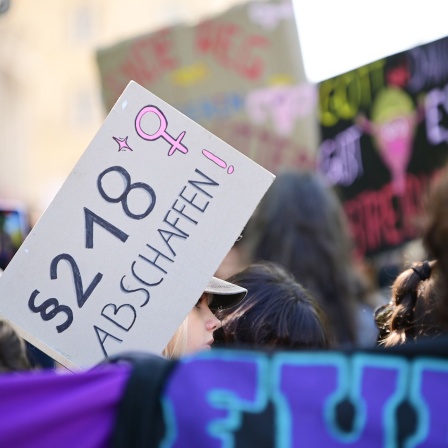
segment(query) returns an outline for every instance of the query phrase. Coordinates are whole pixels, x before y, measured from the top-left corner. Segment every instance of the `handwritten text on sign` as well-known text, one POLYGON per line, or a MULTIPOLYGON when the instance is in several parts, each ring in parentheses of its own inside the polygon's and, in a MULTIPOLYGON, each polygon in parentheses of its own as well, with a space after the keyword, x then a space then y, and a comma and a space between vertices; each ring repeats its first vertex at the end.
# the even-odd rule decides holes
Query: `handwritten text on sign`
POLYGON ((126 350, 148 350, 160 353, 180 323, 201 294, 207 282, 240 233, 260 199, 273 180, 272 175, 136 84, 132 82, 122 95, 101 129, 2 277, 0 284, 0 313, 13 322, 24 337, 66 366, 89 366, 112 354, 126 350))

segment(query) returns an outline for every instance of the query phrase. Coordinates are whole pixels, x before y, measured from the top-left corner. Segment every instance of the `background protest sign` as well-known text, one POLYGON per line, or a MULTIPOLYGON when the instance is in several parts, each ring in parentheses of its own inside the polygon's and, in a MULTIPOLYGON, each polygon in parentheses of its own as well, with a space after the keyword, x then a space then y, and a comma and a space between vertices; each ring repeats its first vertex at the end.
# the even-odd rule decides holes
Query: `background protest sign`
POLYGON ((203 292, 205 286, 239 235, 260 200, 273 181, 274 176, 136 83, 131 82, 120 97, 99 131, 40 220, 34 227, 0 279, 0 315, 12 322, 23 337, 68 368, 88 367, 115 353, 128 350, 146 350, 160 353, 178 326, 203 292))
POLYGON ((283 168, 314 168, 316 149, 319 141, 318 124, 316 117, 317 88, 306 80, 292 4, 291 0, 264 0, 243 2, 218 15, 206 18, 195 24, 181 23, 128 39, 98 50, 97 59, 104 103, 109 111, 130 79, 134 80, 235 148, 275 174, 283 168))
POLYGON ((448 60, 448 37, 385 58, 323 82, 319 86, 322 141, 318 156, 318 167, 333 184, 338 186, 353 233, 359 255, 375 255, 394 248, 420 236, 420 220, 423 213, 423 199, 433 178, 448 159, 448 60))

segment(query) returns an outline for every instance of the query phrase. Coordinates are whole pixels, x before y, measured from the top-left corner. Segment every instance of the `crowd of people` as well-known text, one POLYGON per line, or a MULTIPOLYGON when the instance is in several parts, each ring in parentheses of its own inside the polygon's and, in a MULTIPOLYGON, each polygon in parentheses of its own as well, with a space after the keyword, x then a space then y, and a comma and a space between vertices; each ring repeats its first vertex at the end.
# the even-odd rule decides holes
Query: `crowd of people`
MULTIPOLYGON (((242 240, 233 254, 234 272, 224 280, 213 276, 199 298, 160 355, 142 355, 142 363, 133 355, 121 354, 112 357, 101 364, 133 362, 133 373, 116 367, 113 385, 127 381, 125 391, 110 393, 110 387, 91 402, 107 412, 92 413, 98 422, 106 413, 110 426, 101 433, 98 440, 114 440, 112 446, 160 446, 155 442, 145 444, 148 439, 161 441, 166 431, 167 414, 158 398, 164 380, 181 358, 190 363, 188 357, 205 350, 252 350, 269 354, 282 351, 309 352, 341 351, 351 355, 359 349, 384 353, 416 348, 422 353, 440 352, 448 326, 448 169, 434 185, 429 196, 425 225, 422 229, 422 243, 425 253, 424 258, 404 267, 391 284, 388 297, 372 294, 374 290, 353 255, 353 245, 340 201, 334 191, 314 172, 290 172, 279 175, 248 224, 242 240), (147 430, 147 422, 154 421, 152 432, 147 430), (113 397, 112 402, 107 399, 108 393, 113 397)), ((44 363, 36 361, 36 349, 21 339, 10 323, 0 320, 0 371, 5 378, 23 380, 24 376, 15 374, 45 368, 44 363)), ((251 435, 258 433, 257 418, 266 417, 265 422, 274 421, 274 404, 270 400, 259 414, 246 413, 244 426, 251 435)), ((60 408, 48 406, 43 429, 47 428, 60 408)), ((78 378, 83 375, 56 375, 50 371, 50 379, 78 378)), ((101 366, 96 366, 83 374, 102 375, 101 366)), ((28 436, 35 441, 39 427, 33 424, 28 436)), ((273 437, 274 430, 269 425, 262 430, 265 436, 273 437)), ((13 429, 4 438, 17 441, 17 430, 13 429)), ((403 403, 399 411, 407 415, 414 416, 403 403)), ((196 386, 205 380, 200 376, 193 381, 196 386)), ((27 419, 18 411, 19 423, 27 419)), ((268 439, 263 446, 273 446, 273 440, 268 439)), ((71 384, 71 398, 78 395, 71 384)), ((354 415, 348 407, 342 415, 354 415)), ((95 442, 92 446, 104 446, 95 442)))
MULTIPOLYGON (((427 258, 404 268, 392 284, 388 302, 379 295, 372 294, 372 285, 367 281, 354 258, 353 244, 340 200, 335 193, 316 172, 293 171, 280 174, 245 229, 244 244, 239 243, 239 254, 245 253, 235 266, 247 265, 224 281, 213 276, 204 292, 171 339, 161 355, 167 358, 176 358, 214 347, 239 347, 272 350, 278 349, 313 350, 371 347, 389 347, 426 337, 434 338, 445 333, 448 327, 448 290, 445 273, 448 265, 448 174, 440 176, 429 197, 426 224, 422 232, 422 239, 427 258)), ((0 372, 32 369, 39 364, 32 361, 30 346, 25 344, 8 322, 0 321, 0 372)))

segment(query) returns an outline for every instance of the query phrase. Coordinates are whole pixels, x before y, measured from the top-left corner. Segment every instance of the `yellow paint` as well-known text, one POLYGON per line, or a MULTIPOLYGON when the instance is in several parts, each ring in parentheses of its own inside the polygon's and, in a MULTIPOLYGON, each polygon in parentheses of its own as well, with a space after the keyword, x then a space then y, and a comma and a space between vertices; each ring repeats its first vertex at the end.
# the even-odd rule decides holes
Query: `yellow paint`
POLYGON ((273 76, 269 79, 268 84, 270 86, 284 86, 291 85, 295 84, 294 80, 291 75, 287 74, 278 74, 273 76))
POLYGON ((329 127, 335 125, 340 119, 347 120, 353 120, 362 106, 369 106, 376 93, 384 87, 384 70, 385 60, 380 60, 355 70, 325 81, 321 83, 319 90, 320 119, 322 124, 329 127))
POLYGON ((195 64, 183 67, 177 70, 172 73, 172 79, 173 83, 183 87, 192 85, 200 82, 207 78, 209 74, 209 70, 206 64, 201 62, 195 64))

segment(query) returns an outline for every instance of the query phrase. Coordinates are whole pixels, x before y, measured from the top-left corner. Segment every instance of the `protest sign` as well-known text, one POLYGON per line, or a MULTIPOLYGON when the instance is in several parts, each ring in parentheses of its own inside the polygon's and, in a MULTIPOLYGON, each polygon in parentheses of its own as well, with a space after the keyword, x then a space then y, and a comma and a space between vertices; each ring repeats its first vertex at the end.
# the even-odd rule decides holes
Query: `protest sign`
POLYGON ((318 168, 332 184, 337 185, 351 226, 359 256, 373 256, 388 251, 420 236, 424 197, 432 180, 447 160, 448 154, 448 64, 445 59, 448 52, 448 37, 385 58, 323 82, 319 85, 320 105, 320 120, 322 139, 318 156, 318 168))
POLYGON ((160 353, 184 318, 198 300, 208 281, 243 229, 258 203, 272 182, 274 176, 136 83, 131 81, 120 97, 97 134, 38 223, 34 227, 0 279, 0 315, 9 320, 24 338, 68 368, 88 367, 117 352, 133 350, 144 350, 160 353))
POLYGON ((106 110, 110 109, 131 78, 276 175, 283 168, 314 168, 316 148, 319 142, 318 123, 316 118, 317 88, 306 80, 292 4, 290 0, 254 0, 241 3, 215 16, 208 17, 194 24, 180 23, 122 41, 97 50, 97 63, 106 110))

